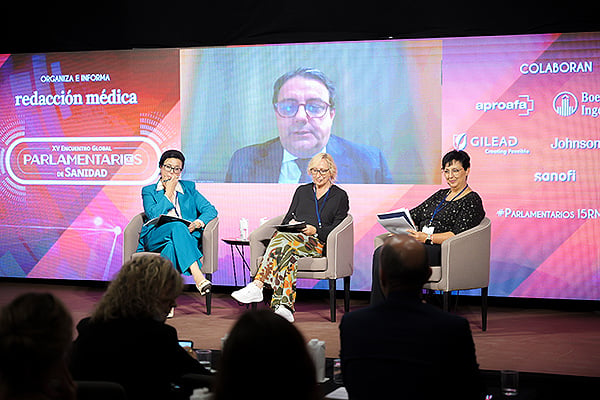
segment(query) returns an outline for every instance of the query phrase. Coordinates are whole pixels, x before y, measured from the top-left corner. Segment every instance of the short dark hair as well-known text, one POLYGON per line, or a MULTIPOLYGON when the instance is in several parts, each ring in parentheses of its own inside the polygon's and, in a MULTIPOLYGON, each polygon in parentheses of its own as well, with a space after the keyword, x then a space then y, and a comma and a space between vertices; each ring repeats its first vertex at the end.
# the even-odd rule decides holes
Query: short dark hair
POLYGON ((166 160, 170 158, 175 158, 181 160, 182 164, 182 169, 185 163, 185 158, 182 152, 178 150, 171 149, 164 152, 163 153, 160 158, 159 163, 159 167, 162 167, 165 161, 166 160))
POLYGON ((315 68, 307 67, 301 67, 293 71, 288 72, 279 77, 275 82, 272 102, 273 104, 277 103, 280 90, 283 85, 289 80, 297 76, 318 81, 322 83, 327 89, 329 93, 329 103, 331 108, 335 108, 336 89, 332 81, 321 71, 315 68))
POLYGON ((395 235, 390 237, 385 241, 380 254, 381 273, 385 276, 390 287, 408 289, 420 289, 430 276, 428 258, 427 252, 423 244, 413 239, 410 239, 403 236, 395 235), (403 245, 398 245, 401 240, 403 245))
POLYGON ((308 351, 305 339, 296 327, 280 316, 270 310, 246 311, 234 325, 225 341, 219 363, 218 373, 214 387, 214 400, 233 399, 238 399, 247 394, 250 386, 256 382, 256 376, 249 368, 257 373, 268 374, 271 380, 268 385, 270 393, 281 394, 290 387, 289 377, 293 378, 293 390, 285 394, 286 399, 313 400, 319 398, 315 367, 311 356, 308 351), (284 368, 280 366, 270 371, 273 361, 283 353, 288 361, 284 368))
POLYGON ((444 169, 447 165, 452 164, 453 161, 457 161, 461 163, 462 167, 466 170, 466 169, 470 168, 470 156, 465 151, 461 150, 452 150, 444 155, 442 159, 442 169, 444 169))

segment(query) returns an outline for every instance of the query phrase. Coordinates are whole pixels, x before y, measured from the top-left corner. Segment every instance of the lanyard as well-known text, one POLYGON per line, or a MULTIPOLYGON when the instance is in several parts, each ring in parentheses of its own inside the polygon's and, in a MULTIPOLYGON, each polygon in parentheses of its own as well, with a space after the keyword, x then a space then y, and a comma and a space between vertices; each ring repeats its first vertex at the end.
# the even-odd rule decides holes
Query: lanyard
POLYGON ((324 197, 323 202, 320 209, 319 209, 317 196, 316 194, 316 190, 314 190, 315 209, 318 221, 318 225, 320 229, 322 227, 321 218, 320 214, 323 209, 329 193, 331 188, 329 188, 324 197))
MULTIPOLYGON (((438 204, 434 210, 433 214, 429 222, 428 226, 431 226, 433 220, 437 213, 442 210, 442 209, 446 204, 446 196, 444 196, 440 202, 438 204)), ((450 201, 452 201, 462 194, 466 189, 468 186, 467 184, 457 195, 453 197, 450 201)))

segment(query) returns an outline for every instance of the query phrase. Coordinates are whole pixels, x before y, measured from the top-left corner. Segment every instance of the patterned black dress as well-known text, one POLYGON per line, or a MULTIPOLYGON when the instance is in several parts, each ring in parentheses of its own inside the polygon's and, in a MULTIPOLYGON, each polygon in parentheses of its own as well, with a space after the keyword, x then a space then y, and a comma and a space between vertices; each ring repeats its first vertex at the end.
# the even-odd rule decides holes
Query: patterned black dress
MULTIPOLYGON (((462 198, 450 201, 444 201, 451 189, 440 189, 418 206, 410 210, 410 215, 420 231, 426 226, 434 226, 434 233, 453 232, 455 235, 477 226, 486 216, 481 197, 475 192, 470 192, 462 198)), ((379 280, 379 254, 381 247, 375 250, 373 257, 372 276, 371 305, 383 302, 383 295, 379 280)), ((436 266, 441 264, 441 244, 425 244, 429 260, 429 265, 436 266)))
POLYGON ((470 192, 462 198, 451 201, 445 201, 442 205, 441 203, 449 193, 450 189, 441 189, 435 193, 422 203, 416 207, 410 210, 411 217, 420 230, 426 225, 435 227, 434 233, 452 232, 458 234, 476 226, 485 218, 485 213, 481 197, 475 192, 470 192), (440 209, 433 217, 435 210, 439 205, 440 209))

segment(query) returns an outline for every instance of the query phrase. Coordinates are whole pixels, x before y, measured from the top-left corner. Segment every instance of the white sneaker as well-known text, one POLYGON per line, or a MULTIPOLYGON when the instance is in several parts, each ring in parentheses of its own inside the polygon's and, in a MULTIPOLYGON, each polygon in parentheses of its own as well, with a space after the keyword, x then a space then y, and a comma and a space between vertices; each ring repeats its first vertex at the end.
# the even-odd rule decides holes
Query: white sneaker
POLYGON ((236 291, 232 292, 231 296, 236 300, 241 303, 246 304, 256 302, 261 302, 263 299, 263 289, 259 287, 252 282, 245 287, 236 291))
POLYGON ((277 314, 281 316, 291 323, 293 323, 295 319, 294 318, 293 313, 287 307, 283 305, 279 305, 275 311, 275 314, 277 314))

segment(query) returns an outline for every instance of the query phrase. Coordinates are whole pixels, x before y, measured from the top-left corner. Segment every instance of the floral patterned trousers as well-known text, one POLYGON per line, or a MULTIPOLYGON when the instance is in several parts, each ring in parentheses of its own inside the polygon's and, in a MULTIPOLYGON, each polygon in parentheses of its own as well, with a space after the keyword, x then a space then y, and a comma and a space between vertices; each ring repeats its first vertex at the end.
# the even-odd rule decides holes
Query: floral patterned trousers
POLYGON ((313 236, 308 236, 302 233, 297 233, 275 232, 270 241, 261 264, 255 278, 270 286, 274 290, 271 302, 271 306, 274 310, 280 305, 285 305, 293 312, 296 295, 297 265, 299 257, 321 257, 323 250, 323 244, 313 236))

